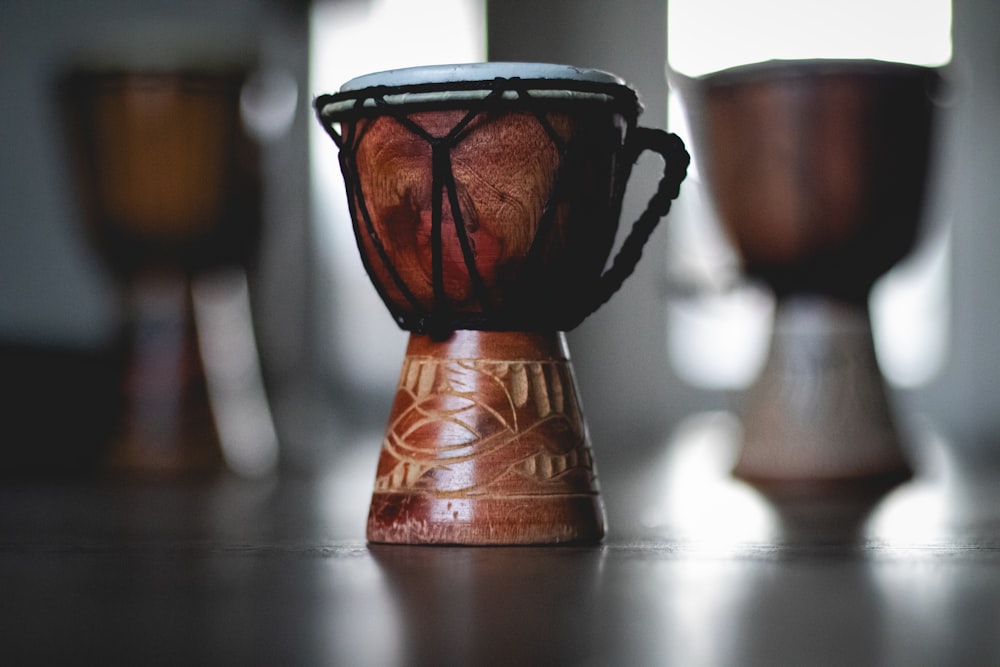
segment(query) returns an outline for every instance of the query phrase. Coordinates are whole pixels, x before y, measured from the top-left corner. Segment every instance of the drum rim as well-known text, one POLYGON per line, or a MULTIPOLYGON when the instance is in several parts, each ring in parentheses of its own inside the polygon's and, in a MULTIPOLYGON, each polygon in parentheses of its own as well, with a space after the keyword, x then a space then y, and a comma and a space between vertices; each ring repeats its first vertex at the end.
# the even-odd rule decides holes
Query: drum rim
POLYGON ((940 78, 945 68, 901 62, 870 59, 816 58, 812 59, 776 59, 744 64, 694 76, 689 76, 673 70, 667 71, 670 83, 682 89, 696 86, 717 87, 736 86, 766 81, 774 81, 821 76, 843 76, 913 78, 933 81, 940 78))
POLYGON ((527 97, 538 101, 554 103, 583 101, 623 104, 629 106, 629 115, 637 116, 641 109, 636 92, 618 76, 602 70, 544 63, 487 62, 450 65, 430 65, 377 72, 354 78, 344 84, 338 93, 319 95, 313 103, 322 120, 333 121, 360 113, 378 113, 378 108, 407 106, 458 107, 487 102, 487 98, 497 101, 519 101, 527 97))
POLYGON ((626 85, 622 78, 603 70, 551 63, 533 62, 488 61, 484 62, 429 65, 393 69, 369 73, 353 78, 342 85, 339 92, 344 93, 379 86, 388 86, 392 87, 426 83, 451 83, 473 81, 486 81, 498 78, 515 78, 538 80, 588 81, 621 85, 626 85))

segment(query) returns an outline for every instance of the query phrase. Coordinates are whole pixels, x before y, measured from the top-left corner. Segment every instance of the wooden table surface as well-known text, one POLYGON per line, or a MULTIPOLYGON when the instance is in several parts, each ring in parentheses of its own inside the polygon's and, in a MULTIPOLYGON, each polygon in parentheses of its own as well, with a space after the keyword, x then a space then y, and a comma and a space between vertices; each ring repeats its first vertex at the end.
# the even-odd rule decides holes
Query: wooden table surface
POLYGON ((733 448, 732 421, 723 415, 705 413, 681 424, 657 455, 635 462, 598 466, 611 531, 604 545, 593 548, 483 548, 367 546, 362 529, 378 445, 343 446, 335 465, 325 473, 252 481, 230 478, 188 483, 8 482, 0 486, 0 664, 489 665, 1000 665, 1000 489, 988 469, 969 473, 940 453, 927 456, 921 476, 878 499, 855 496, 769 499, 726 475, 733 448))

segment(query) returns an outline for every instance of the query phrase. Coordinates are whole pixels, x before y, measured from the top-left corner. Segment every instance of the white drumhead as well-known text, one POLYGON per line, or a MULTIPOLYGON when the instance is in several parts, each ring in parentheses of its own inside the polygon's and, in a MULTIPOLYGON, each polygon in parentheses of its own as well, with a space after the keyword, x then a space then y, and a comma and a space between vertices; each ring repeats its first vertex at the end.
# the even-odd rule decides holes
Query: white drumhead
MULTIPOLYGON (((373 73, 354 78, 343 85, 339 93, 326 103, 321 96, 321 115, 328 117, 346 110, 377 107, 375 97, 366 97, 365 90, 379 91, 385 87, 396 89, 391 94, 378 94, 378 104, 392 106, 429 103, 445 103, 483 100, 495 93, 492 82, 498 79, 522 79, 528 81, 558 82, 554 85, 527 86, 526 92, 536 99, 613 102, 621 93, 607 89, 614 86, 634 95, 621 78, 600 70, 542 63, 487 62, 479 63, 422 66, 373 73), (473 82, 485 82, 482 87, 464 85, 473 82), (594 89, 593 85, 574 86, 573 84, 595 84, 603 89, 594 89), (448 84, 456 84, 454 88, 448 88, 448 84), (429 85, 432 89, 420 88, 429 85)), ((521 95, 517 90, 503 90, 502 99, 516 100, 521 95)))
POLYGON ((600 70, 544 63, 502 62, 484 62, 461 64, 432 65, 390 70, 363 75, 349 81, 341 87, 340 92, 355 91, 376 86, 400 86, 433 83, 448 83, 491 80, 497 78, 511 78, 583 81, 610 84, 625 85, 624 81, 617 76, 600 70))

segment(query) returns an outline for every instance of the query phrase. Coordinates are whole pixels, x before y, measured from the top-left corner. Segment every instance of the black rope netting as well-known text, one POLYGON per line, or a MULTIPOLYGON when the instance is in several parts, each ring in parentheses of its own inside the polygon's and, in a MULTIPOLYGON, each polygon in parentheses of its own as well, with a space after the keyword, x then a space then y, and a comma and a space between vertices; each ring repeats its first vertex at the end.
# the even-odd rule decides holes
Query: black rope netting
POLYGON ((607 301, 633 271, 654 228, 668 212, 686 174, 689 158, 682 141, 675 135, 658 130, 635 127, 640 107, 634 91, 624 85, 574 80, 511 78, 490 80, 373 87, 317 97, 314 104, 321 123, 340 150, 340 162, 351 206, 351 215, 365 268, 374 277, 372 262, 378 260, 406 305, 398 303, 377 280, 372 280, 398 325, 409 331, 443 338, 456 329, 553 331, 572 329, 607 301), (451 158, 453 149, 467 137, 477 116, 509 107, 531 111, 559 153, 559 163, 553 185, 518 277, 524 294, 529 294, 541 273, 545 246, 556 220, 556 205, 574 162, 574 143, 565 141, 550 123, 546 112, 559 108, 568 108, 596 99, 609 105, 627 121, 625 153, 614 176, 613 207, 616 222, 630 169, 645 149, 661 154, 664 162, 663 177, 647 208, 635 223, 612 264, 595 285, 583 286, 556 300, 522 300, 515 309, 494 304, 485 281, 477 265, 473 244, 463 214, 451 158), (351 122, 362 118, 389 116, 431 146, 432 195, 431 204, 431 277, 434 297, 430 309, 415 295, 391 260, 366 202, 359 177, 356 152, 370 124, 351 122), (445 202, 449 208, 472 290, 480 307, 478 313, 455 312, 446 293, 442 241, 445 202), (464 109, 468 112, 443 136, 434 136, 409 117, 415 112, 437 109, 464 109), (478 98, 475 92, 458 101, 433 94, 445 92, 484 91, 478 98), (365 252, 362 234, 374 251, 374 258, 365 252), (569 100, 545 91, 570 91, 569 100))

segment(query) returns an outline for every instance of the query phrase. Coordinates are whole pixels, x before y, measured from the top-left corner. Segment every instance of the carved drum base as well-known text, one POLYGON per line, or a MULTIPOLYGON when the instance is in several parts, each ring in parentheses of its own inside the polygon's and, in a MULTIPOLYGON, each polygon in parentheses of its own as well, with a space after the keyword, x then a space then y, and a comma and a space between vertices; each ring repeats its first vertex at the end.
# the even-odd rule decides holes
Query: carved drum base
POLYGON ((744 444, 734 471, 736 476, 763 487, 893 486, 912 475, 898 433, 885 383, 878 366, 868 314, 864 306, 820 298, 787 297, 779 301, 769 359, 763 373, 748 394, 744 412, 744 444))
POLYGON ((563 334, 458 331, 442 342, 420 334, 411 334, 380 457, 367 528, 370 542, 418 544, 519 544, 598 543, 604 535, 604 517, 586 429, 563 334))

